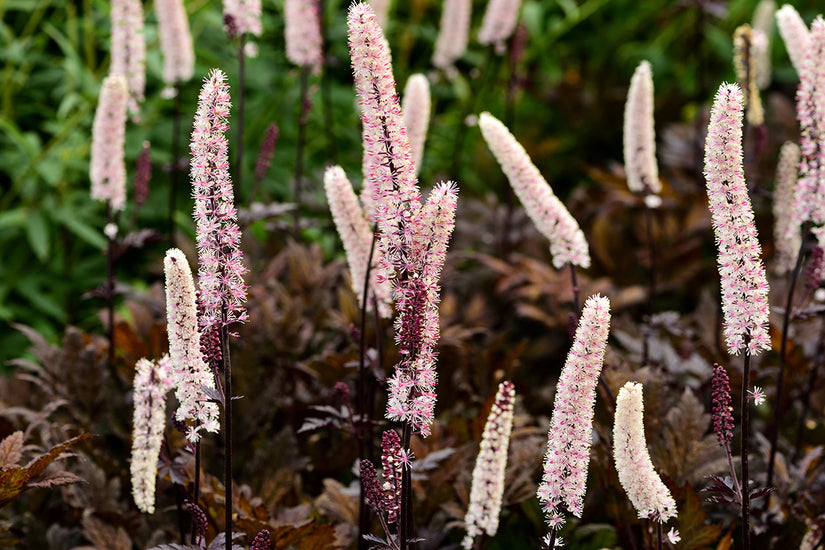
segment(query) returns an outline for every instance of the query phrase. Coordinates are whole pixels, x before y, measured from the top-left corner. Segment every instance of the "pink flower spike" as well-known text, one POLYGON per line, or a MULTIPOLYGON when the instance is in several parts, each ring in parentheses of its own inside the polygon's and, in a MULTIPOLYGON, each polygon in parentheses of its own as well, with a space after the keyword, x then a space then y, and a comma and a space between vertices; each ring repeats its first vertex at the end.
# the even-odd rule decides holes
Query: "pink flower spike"
POLYGON ((219 432, 218 408, 216 403, 212 403, 202 387, 215 388, 214 377, 204 359, 201 349, 201 334, 199 330, 194 282, 188 262, 182 251, 174 248, 167 251, 164 263, 166 282, 167 328, 169 340, 172 377, 175 383, 176 398, 180 404, 175 415, 178 421, 193 421, 195 426, 190 426, 187 438, 191 441, 198 441, 200 429, 215 433, 219 432))
POLYGON ((105 78, 103 82, 93 124, 90 168, 91 198, 107 202, 112 210, 118 211, 124 208, 126 197, 126 173, 124 157, 125 129, 127 105, 129 95, 127 82, 124 76, 116 74, 105 78))
POLYGON ((426 140, 430 117, 431 103, 429 82, 424 74, 413 74, 409 78, 405 87, 402 105, 402 113, 408 136, 410 142, 412 159, 415 167, 415 175, 419 175, 424 152, 424 145, 426 140))
POLYGON ((244 280, 246 269, 243 264, 232 183, 229 174, 228 147, 225 133, 228 129, 230 98, 225 74, 219 70, 213 70, 201 89, 190 146, 192 157, 190 175, 195 203, 194 213, 199 261, 198 279, 201 303, 205 309, 199 325, 205 328, 215 325, 226 326, 235 322, 243 322, 248 318, 243 303, 246 299, 246 286, 244 280))
POLYGON ((806 25, 795 8, 791 5, 785 4, 775 13, 776 21, 779 32, 784 42, 791 61, 798 74, 802 74, 801 73, 810 43, 810 34, 806 25))
POLYGON ((776 170, 776 185, 773 198, 774 234, 776 253, 776 272, 781 275, 793 269, 801 242, 801 231, 798 213, 794 207, 795 196, 798 179, 798 168, 800 157, 800 149, 798 145, 788 140, 781 148, 776 170))
POLYGON ((187 14, 182 0, 155 0, 155 10, 157 15, 160 43, 163 56, 163 81, 169 87, 164 92, 165 96, 175 95, 173 87, 176 83, 188 81, 194 75, 194 52, 187 14))
POLYGON ((636 69, 631 80, 624 112, 624 163, 630 190, 645 197, 654 196, 658 199, 661 189, 656 158, 654 115, 654 100, 652 75, 650 63, 643 60, 636 69))
MULTIPOLYGON (((353 189, 343 170, 339 165, 327 169, 324 176, 324 181, 328 202, 335 224, 344 246, 350 271, 352 288, 359 304, 363 297, 363 288, 370 249, 372 245, 373 236, 353 189)), ((381 318, 391 317, 392 290, 377 259, 379 253, 376 249, 373 253, 373 264, 370 271, 370 288, 375 295, 381 318)), ((367 309, 372 311, 372 300, 368 300, 367 309)))
POLYGON ((505 484, 505 475, 510 437, 512 429, 515 392, 513 384, 507 380, 499 385, 495 400, 486 422, 478 455, 473 472, 469 506, 465 519, 467 534, 461 545, 466 549, 471 548, 475 537, 484 533, 494 537, 498 528, 500 511, 505 484))
POLYGON ((134 401, 132 459, 130 467, 133 497, 137 506, 142 512, 152 514, 155 510, 155 493, 157 473, 157 464, 164 433, 166 394, 174 386, 170 373, 170 361, 167 355, 157 362, 141 359, 137 362, 133 388, 134 401))
POLYGON ((572 346, 558 381, 544 461, 543 475, 537 494, 551 529, 557 529, 563 522, 563 509, 581 518, 589 462, 596 387, 603 363, 610 322, 609 299, 597 295, 589 297, 584 306, 572 346))
POLYGON ((322 65, 322 40, 320 26, 320 8, 318 0, 284 0, 284 7, 286 55, 288 60, 295 65, 310 67, 314 73, 318 74, 322 65))
POLYGON ((467 49, 472 7, 472 0, 445 0, 443 5, 438 37, 435 45, 432 62, 435 67, 446 71, 455 71, 454 64, 464 53, 467 49))
POLYGON ((518 20, 519 10, 521 6, 521 0, 489 0, 482 22, 482 26, 478 34, 478 42, 484 45, 494 45, 498 54, 503 54, 506 48, 505 43, 514 32, 518 20))
POLYGON ((705 174, 709 204, 718 250, 718 264, 721 282, 722 306, 725 321, 724 332, 729 352, 735 354, 744 349, 752 356, 772 347, 768 331, 768 286, 750 200, 743 173, 742 154, 742 92, 736 84, 723 84, 719 89, 713 104, 705 147, 705 174))
POLYGON ((260 36, 262 31, 261 20, 261 0, 223 0, 224 12, 224 20, 231 19, 235 31, 239 34, 252 34, 256 36, 260 36))
POLYGON ((614 426, 614 460, 620 482, 631 502, 637 511, 639 518, 648 518, 664 523, 670 518, 677 516, 676 504, 669 491, 655 471, 647 449, 643 423, 643 400, 642 385, 635 382, 628 382, 621 388, 617 397, 614 426))
POLYGON ((489 148, 498 161, 510 184, 531 219, 538 229, 550 242, 550 249, 554 265, 558 270, 568 263, 587 269, 591 262, 587 242, 577 222, 553 192, 549 185, 532 162, 524 149, 506 127, 489 113, 485 112, 480 115, 479 124, 482 134, 489 148))
POLYGON ((146 50, 144 34, 144 20, 141 0, 113 0, 111 13, 112 33, 112 44, 110 74, 120 74, 127 78, 130 93, 129 102, 129 111, 135 121, 139 118, 139 104, 144 101, 145 78, 145 56, 146 50))

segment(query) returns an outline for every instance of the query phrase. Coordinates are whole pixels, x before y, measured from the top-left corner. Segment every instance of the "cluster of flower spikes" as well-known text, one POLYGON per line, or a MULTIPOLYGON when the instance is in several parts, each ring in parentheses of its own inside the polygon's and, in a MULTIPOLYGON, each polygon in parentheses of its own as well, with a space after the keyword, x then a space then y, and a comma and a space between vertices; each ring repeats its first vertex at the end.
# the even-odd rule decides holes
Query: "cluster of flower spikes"
POLYGON ((620 482, 631 502, 637 511, 639 518, 648 518, 664 523, 670 518, 677 516, 676 504, 669 491, 655 471, 647 449, 643 423, 643 402, 642 385, 635 382, 628 382, 621 388, 617 397, 614 425, 614 460, 620 482))
POLYGON ((165 356, 160 360, 155 362, 144 359, 137 361, 134 382, 134 402, 132 460, 130 467, 133 498, 140 511, 147 513, 155 513, 155 494, 158 458, 162 442, 165 423, 166 394, 173 386, 169 357, 165 356))
POLYGON ((456 187, 450 182, 437 185, 423 207, 415 173, 415 167, 397 95, 386 41, 370 7, 362 3, 350 7, 348 18, 350 52, 364 130, 365 158, 370 159, 365 174, 365 185, 375 190, 380 249, 385 275, 392 281, 394 298, 397 305, 396 338, 402 358, 389 381, 390 396, 386 416, 392 420, 407 422, 424 436, 428 435, 434 412, 436 376, 434 347, 439 335, 438 309, 440 272, 444 262, 447 244, 453 229, 456 204, 456 187))
POLYGON ((750 199, 744 177, 742 158, 742 92, 736 84, 723 84, 718 91, 713 104, 705 147, 705 174, 709 204, 718 250, 718 266, 720 274, 725 339, 730 353, 735 354, 744 349, 751 356, 771 347, 768 331, 769 306, 768 301, 768 285, 750 199))
POLYGON ((402 473, 405 463, 400 438, 395 430, 388 430, 382 433, 382 452, 383 484, 379 480, 378 473, 371 461, 364 459, 360 462, 360 472, 366 500, 375 513, 382 516, 386 514, 388 523, 393 523, 397 521, 401 503, 401 493, 402 473))
POLYGON ((237 213, 234 203, 234 194, 228 168, 228 147, 225 133, 228 128, 230 97, 225 74, 219 70, 213 70, 201 89, 190 146, 192 155, 190 171, 195 202, 194 214, 199 261, 198 282, 204 313, 199 319, 200 326, 204 328, 215 326, 224 327, 235 322, 245 322, 247 314, 243 305, 246 298, 246 286, 243 278, 246 272, 240 249, 240 230, 237 224, 237 213))
POLYGON ((732 441, 734 424, 732 413, 733 409, 731 405, 730 382, 725 368, 715 363, 712 380, 712 409, 713 427, 720 445, 727 445, 732 441))
POLYGON ((573 344, 561 373, 557 387, 543 469, 543 475, 537 494, 551 529, 558 530, 564 522, 563 508, 577 517, 581 517, 589 462, 596 387, 603 363, 610 322, 609 299, 596 295, 588 298, 583 309, 573 344))
POLYGON ((809 44, 799 73, 800 82, 797 94, 797 116, 800 126, 800 150, 801 154, 794 206, 795 221, 798 226, 809 221, 815 226, 825 225, 825 117, 822 112, 825 107, 825 20, 820 16, 812 24, 809 44))
POLYGON ((475 537, 483 533, 493 537, 497 531, 504 488, 509 444, 513 421, 515 394, 515 389, 511 382, 505 381, 500 384, 485 426, 479 452, 473 472, 469 506, 465 519, 467 534, 461 545, 466 549, 471 548, 475 537))

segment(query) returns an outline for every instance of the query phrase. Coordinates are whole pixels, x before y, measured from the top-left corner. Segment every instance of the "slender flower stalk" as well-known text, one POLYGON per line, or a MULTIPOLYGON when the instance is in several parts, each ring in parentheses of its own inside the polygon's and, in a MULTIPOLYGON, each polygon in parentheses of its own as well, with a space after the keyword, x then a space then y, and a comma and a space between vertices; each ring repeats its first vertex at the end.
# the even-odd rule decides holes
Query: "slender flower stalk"
POLYGON ((776 253, 776 272, 781 275, 792 270, 795 264, 797 254, 801 244, 801 233, 799 224, 794 219, 794 201, 795 191, 798 179, 798 166, 800 158, 800 150, 798 145, 789 141, 782 145, 776 171, 776 186, 773 198, 774 230, 776 253))
POLYGON ((489 0, 482 21, 482 26, 478 34, 478 42, 484 45, 494 45, 498 54, 503 54, 505 50, 505 43, 513 33, 517 24, 521 0, 489 0))
POLYGON ((492 537, 497 533, 500 512, 505 484, 505 475, 510 437, 512 429, 515 392, 513 384, 507 380, 499 385, 495 400, 486 422, 478 455, 473 472, 469 506, 465 519, 467 533, 461 545, 466 549, 472 548, 474 538, 484 533, 492 537))
POLYGON ((820 15, 811 26, 810 43, 800 70, 800 83, 797 93, 797 118, 800 124, 800 144, 801 158, 799 166, 799 177, 796 188, 795 204, 793 210, 798 226, 809 220, 815 227, 825 225, 825 117, 822 113, 825 108, 825 21, 820 15))
POLYGON ((743 173, 742 158, 742 93, 737 85, 723 84, 718 91, 713 105, 705 148, 705 175, 710 208, 718 249, 718 264, 721 280, 722 302, 725 324, 724 332, 729 352, 735 354, 744 349, 751 356, 771 347, 768 331, 768 286, 752 209, 743 173))
POLYGON ((217 405, 211 402, 202 387, 215 388, 215 380, 201 352, 194 281, 188 262, 180 249, 169 249, 164 260, 166 283, 167 323, 171 362, 176 394, 179 405, 176 414, 176 420, 194 422, 188 429, 187 438, 194 442, 198 441, 200 429, 215 433, 219 430, 219 415, 217 405))
POLYGON ((145 56, 146 50, 144 34, 144 22, 142 4, 140 0, 113 0, 112 5, 111 17, 112 31, 112 44, 110 74, 120 74, 127 78, 130 94, 128 111, 136 121, 139 117, 139 104, 144 101, 145 78, 145 56))
POLYGON ((426 76, 422 74, 414 74, 409 77, 404 90, 402 106, 402 112, 411 148, 412 160, 414 164, 416 177, 420 171, 429 124, 431 105, 430 90, 429 83, 426 76))
POLYGON ((224 0, 223 3, 225 21, 231 21, 234 32, 239 35, 248 34, 252 34, 256 36, 260 36, 262 31, 261 18, 261 0, 224 0))
POLYGON ((240 249, 240 231, 238 227, 232 182, 229 175, 228 150, 227 140, 224 134, 228 129, 230 98, 225 74, 219 70, 213 70, 201 89, 198 107, 195 117, 191 143, 192 158, 190 171, 195 203, 194 213, 199 261, 198 279, 201 303, 204 307, 204 313, 200 320, 200 326, 205 328, 215 325, 224 327, 235 322, 243 322, 248 318, 243 304, 246 298, 246 286, 243 278, 246 272, 240 249))
POLYGON ((801 74, 802 69, 810 41, 810 33, 807 26, 795 8, 789 4, 784 4, 776 13, 776 23, 789 55, 790 59, 798 74, 801 74))
POLYGON ((504 125, 489 113, 485 112, 480 115, 479 126, 490 150, 499 162, 515 193, 519 198, 527 213, 540 232, 548 238, 554 266, 559 270, 567 263, 584 268, 590 267, 590 258, 588 246, 584 236, 576 221, 553 192, 549 185, 532 162, 524 149, 504 125))
POLYGON ((129 95, 127 82, 124 76, 115 74, 106 77, 103 82, 93 124, 90 168, 91 194, 92 198, 106 202, 113 212, 124 209, 126 197, 126 173, 124 157, 125 130, 127 105, 129 95))
POLYGON ((572 346, 558 381, 544 462, 542 480, 538 488, 537 495, 545 514, 548 525, 552 532, 557 532, 565 522, 564 510, 577 517, 581 517, 590 457, 589 453, 592 439, 592 423, 597 384, 603 363, 610 322, 609 299, 595 294, 587 300, 583 309, 572 346))
POLYGON ((130 466, 133 497, 138 508, 145 513, 155 513, 155 494, 157 471, 157 464, 164 433, 166 394, 173 386, 169 356, 165 356, 157 362, 141 359, 137 362, 134 383, 134 399, 132 461, 130 466))
POLYGON ((464 53, 467 48, 471 18, 472 4, 471 0, 445 0, 443 5, 438 36, 436 42, 432 59, 432 63, 436 68, 446 71, 454 70, 454 64, 464 53))
POLYGON ((644 197, 646 203, 650 206, 655 206, 661 200, 658 196, 661 191, 656 158, 653 81, 650 63, 643 60, 636 69, 630 83, 624 114, 624 161, 630 190, 644 197))
POLYGON ((322 41, 320 19, 320 8, 318 0, 285 0, 284 5, 286 55, 289 61, 298 66, 311 68, 313 73, 318 74, 322 65, 322 41))
POLYGON ((614 460, 620 482, 631 502, 637 511, 639 518, 647 518, 663 523, 672 517, 677 517, 676 504, 669 491, 655 471, 648 452, 644 431, 643 416, 643 399, 642 384, 634 382, 628 382, 621 388, 617 397, 614 425, 614 460))
POLYGON ((192 38, 189 27, 188 17, 182 0, 155 0, 155 10, 157 15, 160 44, 163 57, 163 80, 167 87, 163 94, 168 97, 176 94, 175 85, 190 80, 194 73, 194 54, 192 38))
MULTIPOLYGON (((364 293, 364 286, 373 236, 353 189, 342 168, 338 166, 327 168, 324 177, 325 187, 329 206, 337 229, 343 243, 351 276, 351 284, 356 297, 361 297, 364 293)), ((374 259, 370 272, 370 288, 376 297, 380 316, 388 319, 391 314, 392 289, 385 277, 380 277, 380 267, 374 259)), ((372 309, 369 300, 366 305, 368 310, 372 309)))

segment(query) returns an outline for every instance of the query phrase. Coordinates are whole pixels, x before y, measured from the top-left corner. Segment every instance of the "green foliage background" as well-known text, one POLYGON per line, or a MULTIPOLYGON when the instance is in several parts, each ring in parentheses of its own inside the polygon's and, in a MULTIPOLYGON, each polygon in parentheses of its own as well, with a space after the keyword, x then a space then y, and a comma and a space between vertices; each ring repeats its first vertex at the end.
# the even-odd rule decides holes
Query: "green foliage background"
MULTIPOLYGON (((511 127, 562 198, 576 185, 587 185, 586 168, 621 160, 621 112, 630 75, 640 60, 649 59, 653 65, 657 99, 657 126, 694 117, 722 80, 732 79, 730 37, 735 26, 750 20, 756 1, 697 2, 613 0, 531 0, 523 3, 521 19, 530 34, 524 54, 516 64, 501 62, 474 41, 458 65, 458 75, 452 82, 437 75, 433 87, 434 110, 421 179, 425 187, 439 179, 457 179, 463 194, 501 193, 505 182, 474 128, 467 129, 463 155, 456 156, 456 138, 467 114, 488 110, 501 117, 512 116, 511 127), (513 70, 519 83, 511 116, 505 113, 505 85, 513 70)), ((0 9, 0 361, 22 354, 27 342, 9 323, 26 323, 54 341, 67 323, 94 331, 103 302, 86 294, 102 284, 105 272, 104 206, 89 199, 88 169, 91 126, 100 85, 109 68, 109 3, 102 0, 3 0, 0 9)), ((281 133, 272 167, 263 186, 265 197, 278 201, 291 200, 299 103, 299 72, 284 58, 282 1, 264 0, 263 35, 258 40, 259 56, 248 60, 244 165, 245 181, 237 192, 241 203, 248 197, 257 148, 269 123, 278 123, 281 133)), ((303 214, 315 220, 304 236, 321 242, 328 256, 340 251, 329 221, 319 179, 325 164, 338 161, 356 181, 360 170, 360 126, 355 109, 346 40, 346 0, 323 1, 327 55, 323 89, 328 90, 333 126, 324 121, 322 91, 314 93, 307 142, 308 199, 303 214)), ((151 197, 138 218, 138 227, 164 228, 174 102, 160 97, 162 63, 153 4, 146 1, 147 87, 141 122, 127 127, 126 157, 130 178, 143 140, 152 143, 153 176, 151 197)), ((441 2, 430 0, 395 1, 388 29, 399 90, 411 72, 433 73, 429 62, 438 29, 441 2)), ((220 1, 196 0, 186 2, 196 49, 196 78, 183 86, 181 102, 186 127, 194 113, 200 80, 214 66, 228 72, 234 96, 238 90, 236 49, 223 32, 220 1)), ((156 280, 164 243, 125 256, 119 267, 118 280, 139 289, 156 280)), ((792 94, 797 79, 777 34, 773 39, 774 86, 792 94)), ((184 236, 193 234, 183 188, 176 227, 184 236)), ((809 0, 795 6, 809 23, 819 7, 809 0)), ((473 29, 478 29, 485 2, 474 1, 473 29)), ((130 205, 122 219, 132 218, 130 205)))

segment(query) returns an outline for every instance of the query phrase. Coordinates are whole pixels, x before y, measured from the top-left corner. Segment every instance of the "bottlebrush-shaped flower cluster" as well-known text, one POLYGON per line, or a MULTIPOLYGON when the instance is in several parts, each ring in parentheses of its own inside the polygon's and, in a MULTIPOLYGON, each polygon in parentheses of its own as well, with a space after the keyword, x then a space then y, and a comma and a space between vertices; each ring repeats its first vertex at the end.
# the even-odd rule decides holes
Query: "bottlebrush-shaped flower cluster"
POLYGON ((734 354, 745 348, 750 356, 771 347, 768 331, 768 286, 750 200, 744 178, 742 160, 742 93, 737 85, 723 84, 718 91, 713 104, 705 147, 705 174, 709 204, 718 250, 718 264, 721 282, 725 337, 729 351, 734 354))
POLYGON ((624 157, 629 189, 645 197, 646 202, 652 206, 657 204, 658 195, 661 191, 656 156, 654 117, 654 102, 652 73, 650 63, 644 60, 637 67, 631 80, 624 112, 624 157))
POLYGON ((386 41, 370 7, 364 3, 351 6, 348 17, 349 41, 353 69, 364 128, 365 166, 365 188, 373 189, 379 232, 379 242, 385 275, 392 282, 397 314, 395 321, 396 340, 402 358, 388 382, 390 394, 387 407, 387 418, 407 423, 426 437, 433 418, 436 396, 435 347, 439 334, 439 279, 454 221, 458 190, 451 182, 438 184, 423 207, 415 175, 416 169, 397 95, 386 41))
POLYGON ((295 65, 310 67, 314 73, 319 72, 322 65, 322 39, 321 35, 320 8, 318 0, 284 0, 285 37, 286 55, 288 60, 295 65))
POLYGON ((248 33, 256 36, 260 36, 262 31, 261 20, 261 0, 223 0, 224 10, 224 18, 226 22, 231 22, 234 32, 239 35, 248 33))
POLYGON ((497 53, 503 54, 505 50, 505 43, 513 33, 517 24, 519 12, 521 5, 521 0, 489 0, 483 17, 481 29, 479 30, 478 37, 479 43, 486 45, 494 45, 497 53))
POLYGON ((558 381, 546 452, 544 458, 543 476, 537 494, 551 529, 558 530, 564 522, 564 509, 577 517, 581 517, 589 463, 596 387, 603 363, 610 322, 609 299, 596 295, 589 298, 585 303, 572 346, 558 381))
POLYGON ((515 390, 512 382, 506 381, 500 384, 485 426, 478 456, 473 471, 469 505, 465 520, 467 534, 461 545, 466 549, 472 548, 474 538, 485 532, 488 536, 494 536, 498 528, 500 511, 505 484, 505 475, 511 431, 512 431, 515 390))
POLYGON ((496 158, 528 215, 541 233, 548 238, 554 266, 559 270, 567 263, 587 269, 590 265, 589 249, 583 233, 576 221, 554 193, 547 182, 533 163, 524 149, 502 122, 485 111, 480 115, 479 126, 486 143, 496 158))
POLYGON ((112 5, 111 17, 112 29, 112 45, 110 74, 120 74, 126 78, 129 86, 130 95, 128 105, 128 110, 133 117, 137 117, 139 110, 139 105, 144 100, 145 78, 145 62, 146 48, 144 34, 144 21, 142 4, 140 0, 113 0, 112 5))
POLYGON ((789 4, 785 4, 775 14, 776 21, 779 32, 783 40, 791 61, 798 74, 801 74, 810 42, 810 34, 808 28, 795 8, 789 4))
POLYGON ((388 430, 382 433, 382 473, 383 483, 379 479, 379 475, 371 461, 365 459, 361 460, 359 468, 366 499, 367 502, 376 514, 391 524, 397 522, 401 504, 401 494, 402 472, 406 462, 398 433, 393 430, 388 430))
POLYGON ((198 441, 200 429, 215 433, 220 429, 219 416, 217 404, 210 402, 203 388, 215 388, 214 376, 205 360, 201 350, 201 334, 199 329, 194 282, 189 265, 183 252, 177 249, 169 249, 164 262, 166 281, 167 324, 172 373, 175 383, 176 397, 179 403, 176 415, 178 421, 189 421, 194 423, 190 426, 186 437, 191 441, 198 441))
POLYGON ((798 180, 798 166, 800 158, 800 150, 798 145, 792 142, 786 142, 781 148, 776 171, 776 185, 773 199, 774 229, 774 235, 777 257, 775 262, 776 270, 779 274, 787 273, 793 269, 801 242, 801 230, 797 216, 794 211, 794 206, 796 187, 798 180))
POLYGON ((724 445, 728 444, 732 441, 734 424, 732 413, 733 409, 731 405, 730 384, 728 375, 724 367, 716 364, 714 368, 712 380, 712 401, 713 405, 712 409, 713 427, 720 445, 724 445))
MULTIPOLYGON (((155 0, 155 9, 157 16, 160 43, 163 56, 163 79, 167 86, 172 86, 180 82, 185 82, 192 78, 194 71, 194 52, 187 14, 182 0, 155 0)), ((163 94, 167 96, 172 94, 168 88, 163 94)))
POLYGON ((123 75, 115 74, 106 77, 103 82, 93 123, 90 170, 91 190, 91 198, 106 202, 115 211, 121 210, 125 207, 126 193, 126 171, 124 157, 125 127, 129 93, 127 80, 123 75))
POLYGON ((219 70, 213 70, 201 89, 191 142, 192 159, 190 169, 195 205, 194 214, 199 261, 198 284, 204 312, 200 319, 200 325, 205 328, 214 325, 226 326, 232 323, 245 321, 248 316, 243 305, 246 298, 246 288, 244 277, 246 271, 239 246, 240 238, 232 184, 229 174, 228 149, 225 133, 228 128, 230 97, 225 74, 219 70))
POLYGON ((647 449, 643 423, 643 402, 642 385, 635 382, 629 382, 621 388, 617 397, 613 436, 615 466, 622 486, 638 513, 638 518, 649 518, 663 523, 677 515, 676 504, 669 491, 655 471, 647 449))
POLYGON ((444 70, 454 69, 454 64, 464 53, 467 48, 471 18, 472 4, 471 0, 446 0, 443 4, 438 37, 435 44, 432 62, 435 67, 444 70))
POLYGON ((163 438, 165 423, 166 395, 173 385, 169 356, 165 356, 156 362, 141 358, 137 363, 133 387, 134 402, 132 457, 130 468, 132 483, 132 492, 135 503, 142 512, 152 514, 155 509, 155 494, 158 458, 163 438))

